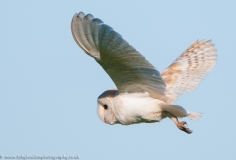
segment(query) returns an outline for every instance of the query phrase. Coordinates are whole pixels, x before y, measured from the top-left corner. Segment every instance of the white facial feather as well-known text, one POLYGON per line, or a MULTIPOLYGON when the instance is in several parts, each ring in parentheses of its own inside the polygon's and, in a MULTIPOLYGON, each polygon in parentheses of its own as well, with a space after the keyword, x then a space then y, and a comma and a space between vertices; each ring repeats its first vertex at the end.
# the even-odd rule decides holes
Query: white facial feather
POLYGON ((117 90, 110 90, 106 91, 98 97, 98 109, 97 107, 98 114, 101 120, 105 123, 111 124, 115 124, 117 122, 116 118, 114 114, 114 110, 113 99, 115 96, 117 92, 117 90))

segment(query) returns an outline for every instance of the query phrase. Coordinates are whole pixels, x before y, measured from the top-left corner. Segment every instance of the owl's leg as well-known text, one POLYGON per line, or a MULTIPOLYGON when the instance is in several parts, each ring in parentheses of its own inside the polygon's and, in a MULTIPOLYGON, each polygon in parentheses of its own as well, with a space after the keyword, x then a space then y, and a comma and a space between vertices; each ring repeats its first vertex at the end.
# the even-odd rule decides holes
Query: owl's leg
POLYGON ((189 134, 190 134, 193 132, 188 128, 186 126, 187 123, 185 121, 181 122, 179 122, 177 117, 170 113, 169 112, 168 116, 176 125, 179 129, 189 134))

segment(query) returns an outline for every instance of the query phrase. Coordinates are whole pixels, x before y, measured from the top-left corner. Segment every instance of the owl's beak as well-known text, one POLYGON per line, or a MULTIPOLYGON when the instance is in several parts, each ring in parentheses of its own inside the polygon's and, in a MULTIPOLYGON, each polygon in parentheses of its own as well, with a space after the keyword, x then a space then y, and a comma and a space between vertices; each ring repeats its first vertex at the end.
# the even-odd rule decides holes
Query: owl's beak
POLYGON ((106 118, 104 118, 104 123, 107 123, 106 118))

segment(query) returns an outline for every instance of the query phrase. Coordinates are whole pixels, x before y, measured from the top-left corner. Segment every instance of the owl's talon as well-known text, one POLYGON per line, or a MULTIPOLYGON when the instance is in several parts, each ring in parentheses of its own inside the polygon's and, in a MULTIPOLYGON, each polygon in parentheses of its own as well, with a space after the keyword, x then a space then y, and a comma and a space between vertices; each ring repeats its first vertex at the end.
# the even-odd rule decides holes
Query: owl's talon
POLYGON ((187 124, 184 120, 183 122, 179 122, 177 125, 178 128, 183 131, 189 134, 193 133, 192 132, 188 127, 187 129, 187 124))

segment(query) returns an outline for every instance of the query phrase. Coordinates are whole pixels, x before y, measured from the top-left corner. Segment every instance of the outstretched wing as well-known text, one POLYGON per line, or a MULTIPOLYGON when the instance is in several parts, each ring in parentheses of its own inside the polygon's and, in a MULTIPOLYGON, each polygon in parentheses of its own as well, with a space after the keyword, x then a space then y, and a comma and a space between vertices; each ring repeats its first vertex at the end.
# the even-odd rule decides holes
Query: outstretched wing
POLYGON ((159 72, 155 69, 153 65, 148 62, 144 57, 123 39, 121 35, 116 32, 109 26, 105 24, 99 19, 94 17, 90 14, 85 15, 84 13, 80 12, 79 14, 75 14, 72 20, 71 28, 73 36, 78 45, 90 56, 94 58, 103 68, 108 74, 116 85, 120 93, 129 92, 127 93, 138 92, 143 92, 147 91, 153 97, 165 101, 165 84, 159 72))
POLYGON ((204 78, 208 72, 212 70, 216 63, 217 57, 216 50, 210 40, 206 41, 202 40, 201 41, 197 41, 194 43, 179 57, 165 70, 161 73, 161 75, 164 80, 166 84, 166 91, 167 103, 171 104, 172 103, 177 100, 178 96, 180 96, 185 91, 191 91, 195 89, 204 78))

